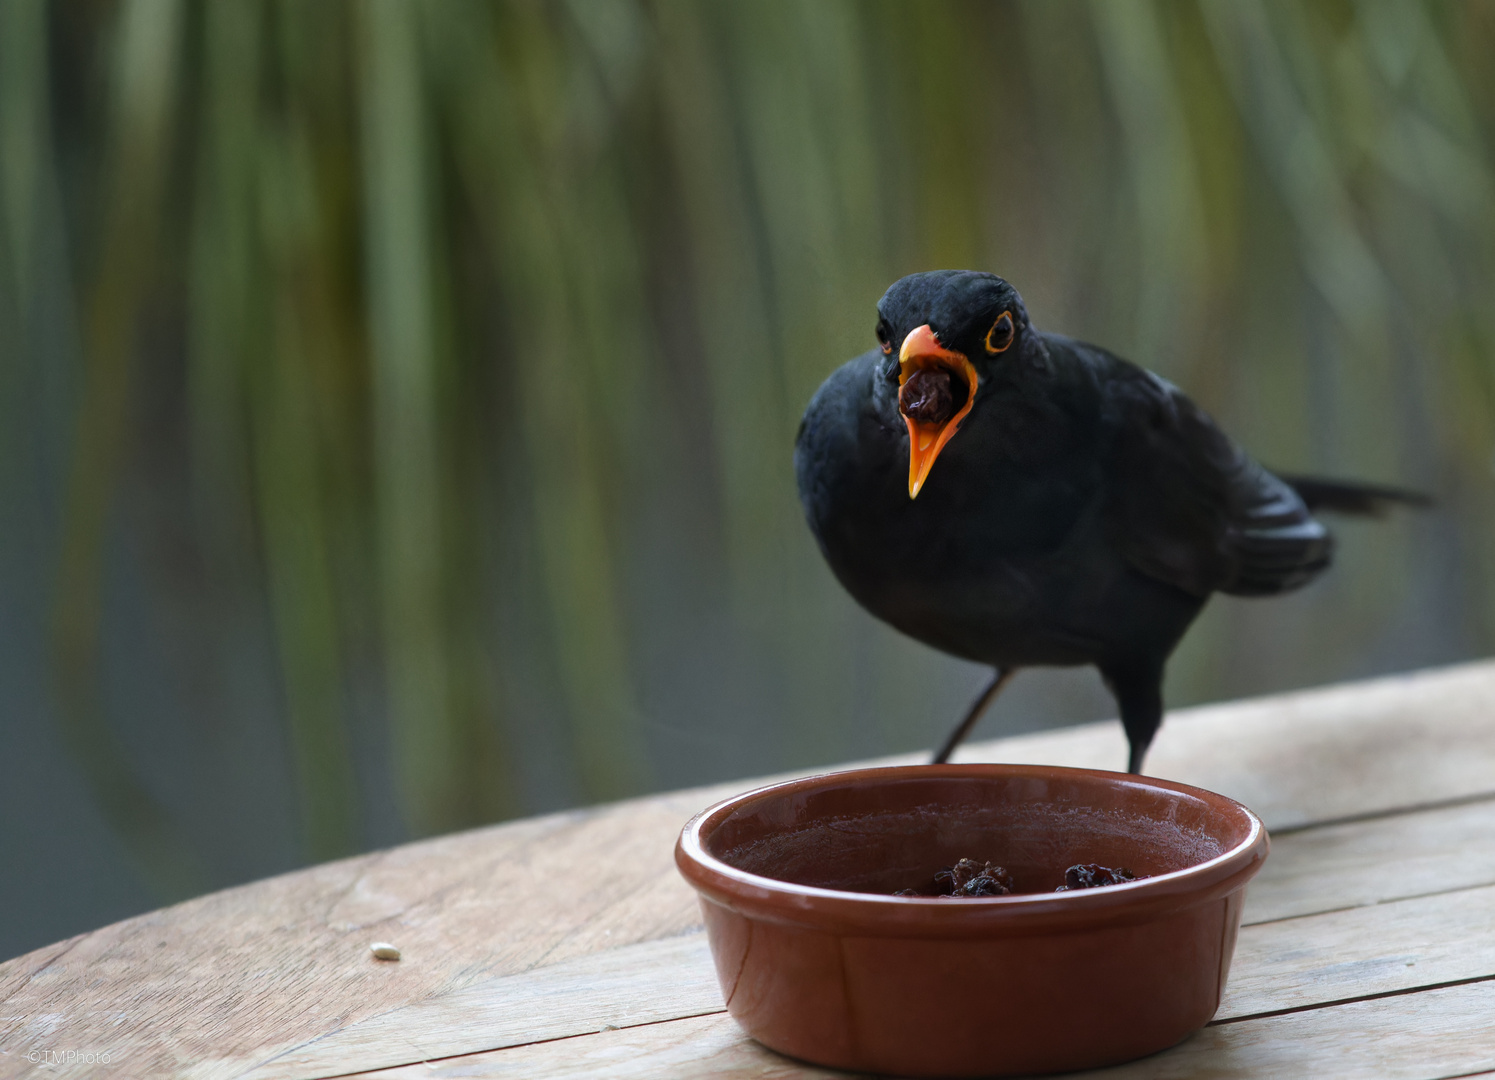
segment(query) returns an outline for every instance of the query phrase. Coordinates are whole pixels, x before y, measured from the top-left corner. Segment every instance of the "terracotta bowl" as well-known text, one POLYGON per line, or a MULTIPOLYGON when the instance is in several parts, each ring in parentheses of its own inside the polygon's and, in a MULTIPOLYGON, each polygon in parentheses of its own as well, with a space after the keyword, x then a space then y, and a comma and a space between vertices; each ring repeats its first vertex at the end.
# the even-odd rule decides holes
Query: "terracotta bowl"
POLYGON ((676 845, 676 865, 698 891, 713 957, 728 1009, 750 1036, 773 1049, 814 1064, 912 1076, 986 1076, 1063 1071, 1116 1064, 1170 1047, 1209 1021, 1221 999, 1241 917, 1244 889, 1268 854, 1267 832, 1255 814, 1229 798, 1180 784, 1117 773, 1024 765, 973 764, 851 770, 770 786, 719 803, 690 820, 676 845), (900 888, 920 888, 963 856, 1000 863, 1012 873, 1018 893, 994 898, 950 899, 889 895, 900 888), (1128 868, 1147 879, 1103 888, 1056 892, 1067 866, 1091 862, 1128 868))

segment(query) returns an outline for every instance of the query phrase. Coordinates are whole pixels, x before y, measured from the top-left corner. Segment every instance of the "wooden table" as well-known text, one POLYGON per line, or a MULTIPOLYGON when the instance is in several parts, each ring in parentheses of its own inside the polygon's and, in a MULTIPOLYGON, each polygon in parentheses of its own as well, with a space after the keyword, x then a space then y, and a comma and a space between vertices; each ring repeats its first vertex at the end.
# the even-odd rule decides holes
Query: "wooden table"
MULTIPOLYGON (((692 895, 672 868, 672 841, 694 811, 754 780, 494 826, 354 858, 207 896, 76 937, 0 965, 0 1074, 293 1078, 354 1074, 386 1080, 438 1077, 821 1077, 841 1075, 786 1060, 746 1040, 723 1010, 692 895), (367 945, 382 938, 404 950, 400 963, 374 961, 367 945)), ((1227 793, 1251 805, 1272 828, 1273 852, 1248 893, 1245 921, 1225 999, 1213 1024, 1169 1052, 1093 1076, 1117 1077, 1453 1077, 1495 1073, 1495 662, 1171 714, 1148 762, 1154 773, 1227 793)), ((1119 724, 1108 723, 970 746, 963 758, 1113 768, 1125 758, 1119 724)))

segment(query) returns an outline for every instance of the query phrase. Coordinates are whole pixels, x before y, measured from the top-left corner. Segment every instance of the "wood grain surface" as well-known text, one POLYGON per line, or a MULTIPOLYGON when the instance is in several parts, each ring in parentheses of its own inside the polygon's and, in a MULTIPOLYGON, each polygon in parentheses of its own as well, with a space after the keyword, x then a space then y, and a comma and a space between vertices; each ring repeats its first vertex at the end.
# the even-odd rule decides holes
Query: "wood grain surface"
MULTIPOLYGON (((1495 1044, 1487 1028, 1495 1010, 1495 982, 1483 982, 1207 1027, 1169 1051, 1124 1066, 1065 1075, 1080 1080, 1429 1080, 1476 1075, 1495 1068, 1495 1044)), ((726 1013, 364 1074, 358 1080, 413 1080, 463 1077, 467 1080, 579 1080, 604 1077, 613 1080, 774 1080, 840 1078, 855 1075, 795 1063, 745 1040, 726 1013)))
MULTIPOLYGON (((0 965, 0 1075, 97 1075, 97 1067, 36 1064, 36 1052, 109 1052, 113 1074, 134 1077, 326 1076, 445 1057, 488 1075, 817 1075, 746 1043, 723 1014, 681 1018, 711 1005, 694 898, 673 869, 670 848, 687 816, 754 781, 744 781, 486 828, 334 863, 198 899, 107 927, 0 965), (366 949, 372 940, 390 940, 404 951, 399 963, 375 962, 366 949), (583 859, 596 870, 579 890, 569 872, 583 859)), ((1419 987, 1495 973, 1484 947, 1455 948, 1451 941, 1490 938, 1492 859, 1483 846, 1495 796, 1495 665, 1488 663, 1170 714, 1149 771, 1224 792, 1249 803, 1276 831, 1273 855, 1253 892, 1225 1007, 1255 1017, 1216 1026, 1170 1053, 1215 1070, 1114 1075, 1242 1075, 1244 1046, 1276 1069, 1261 1040, 1290 1039, 1286 1060, 1308 1062, 1380 1017, 1425 1016, 1429 1031, 1476 1004, 1482 983, 1408 994, 1419 987), (1323 1007, 1323 1003, 1361 997, 1373 985, 1398 996, 1323 1007)), ((1116 767, 1125 752, 1118 725, 1109 723, 971 746, 963 758, 1116 767)), ((1451 1038, 1435 1072, 1354 1073, 1355 1050, 1343 1049, 1346 1072, 1300 1070, 1297 1075, 1447 1075, 1495 1067, 1488 1035, 1451 1038)), ((1410 1055, 1423 1044, 1408 1034, 1400 1043, 1410 1055)))
POLYGON ((334 1075, 369 1062, 422 1061, 720 1012, 725 1008, 704 933, 696 931, 680 937, 626 946, 518 974, 479 981, 462 990, 435 996, 336 1030, 254 1069, 245 1080, 293 1080, 298 1077, 334 1075))
POLYGON ((1250 924, 1322 911, 1328 894, 1338 906, 1349 907, 1495 883, 1495 798, 1460 805, 1274 835, 1270 860, 1247 892, 1243 922, 1250 924))
POLYGON ((1229 984, 1216 1019, 1235 1019, 1475 979, 1495 977, 1495 886, 1478 888, 1260 924, 1241 929, 1229 984))
POLYGON ((726 1013, 717 1014, 569 1039, 442 1061, 433 1061, 359 1075, 359 1080, 414 1080, 418 1078, 469 1077, 480 1080, 593 1080, 600 1077, 616 1080, 812 1080, 859 1075, 807 1065, 771 1052, 746 1038, 726 1013))
MULTIPOLYGON (((669 847, 682 822, 716 792, 699 792, 523 821, 432 840, 324 866, 221 892, 104 928, 0 965, 0 1075, 24 1075, 35 1067, 25 1059, 30 1050, 106 1052, 132 1076, 234 1077, 317 1036, 396 1007, 458 990, 483 977, 518 973, 625 945, 676 936, 700 925, 694 898, 673 870, 669 847), (590 887, 557 888, 583 860, 600 868, 590 887), (390 940, 404 953, 398 964, 373 960, 367 948, 374 940, 390 940)), ((62 1065, 48 1075, 91 1075, 62 1065)))
MULTIPOLYGON (((1322 879, 1321 913, 1262 922, 1242 929, 1230 983, 1216 1021, 1232 1021, 1495 976, 1495 886, 1461 889, 1370 905, 1344 906, 1332 875, 1322 879)), ((372 1047, 409 1039, 422 1048, 424 1061, 439 1057, 432 1048, 460 1054, 482 1039, 474 1031, 472 1004, 486 997, 496 1002, 506 988, 476 986, 465 992, 465 1000, 446 1017, 440 1002, 400 1010, 327 1037, 298 1060, 299 1070, 260 1070, 255 1078, 325 1074, 343 1062, 368 1059, 372 1047)), ((636 957, 632 988, 664 999, 679 986, 693 985, 707 988, 699 1003, 721 1010, 705 948, 663 951, 648 945, 636 957)), ((566 1035, 598 1030, 596 1009, 575 1014, 566 1035)), ((1284 839, 1292 867, 1294 846, 1318 848, 1301 834, 1284 839)), ((1392 850, 1381 853, 1394 865, 1413 852, 1392 850)), ((556 1034, 565 1028, 554 1015, 545 1031, 556 1034)), ((1268 877, 1274 862, 1269 860, 1260 877, 1268 877)))
MULTIPOLYGON (((1226 703, 1169 714, 1146 761, 1148 773, 1230 795, 1254 809, 1275 832, 1311 824, 1447 803, 1495 792, 1495 667, 1489 661, 1275 697, 1226 703)), ((958 760, 995 760, 1117 769, 1124 767, 1126 747, 1120 726, 1113 721, 970 746, 958 760)))
MULTIPOLYGON (((635 946, 517 976, 480 983, 463 991, 393 1011, 333 1033, 250 1074, 254 1080, 333 1075, 348 1063, 398 1057, 421 1061, 722 1011, 723 1005, 702 933, 662 942, 635 946)), ((1227 995, 1216 1018, 1221 1023, 1495 976, 1495 885, 1258 924, 1242 929, 1227 995)), ((1326 892, 1324 904, 1333 905, 1337 898, 1326 892)))

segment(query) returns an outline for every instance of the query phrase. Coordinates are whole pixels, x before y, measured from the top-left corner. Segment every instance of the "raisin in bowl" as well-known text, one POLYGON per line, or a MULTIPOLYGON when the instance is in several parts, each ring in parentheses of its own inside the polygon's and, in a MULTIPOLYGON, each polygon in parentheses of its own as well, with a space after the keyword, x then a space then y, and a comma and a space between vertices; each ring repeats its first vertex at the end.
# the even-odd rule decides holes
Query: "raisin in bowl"
POLYGON ((909 1076, 992 1076, 1064 1071, 1120 1063, 1169 1047, 1209 1021, 1220 1003, 1241 916, 1245 888, 1268 854, 1267 830, 1251 811, 1224 796, 1168 781, 1117 773, 1028 765, 965 764, 853 770, 783 783, 739 795, 705 810, 685 826, 676 848, 676 866, 697 891, 727 1008, 749 1035, 772 1049, 820 1065, 909 1076))

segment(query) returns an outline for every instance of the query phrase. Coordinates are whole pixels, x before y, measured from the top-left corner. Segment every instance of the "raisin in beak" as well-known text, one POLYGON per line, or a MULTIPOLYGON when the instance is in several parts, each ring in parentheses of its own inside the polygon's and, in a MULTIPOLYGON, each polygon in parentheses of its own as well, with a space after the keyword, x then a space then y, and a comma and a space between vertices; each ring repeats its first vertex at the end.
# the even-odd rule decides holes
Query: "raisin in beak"
POLYGON ((923 486, 936 459, 973 405, 978 379, 973 363, 963 354, 944 348, 929 325, 925 324, 911 331, 905 339, 899 354, 900 374, 899 406, 908 428, 910 447, 909 494, 914 499, 923 486))

